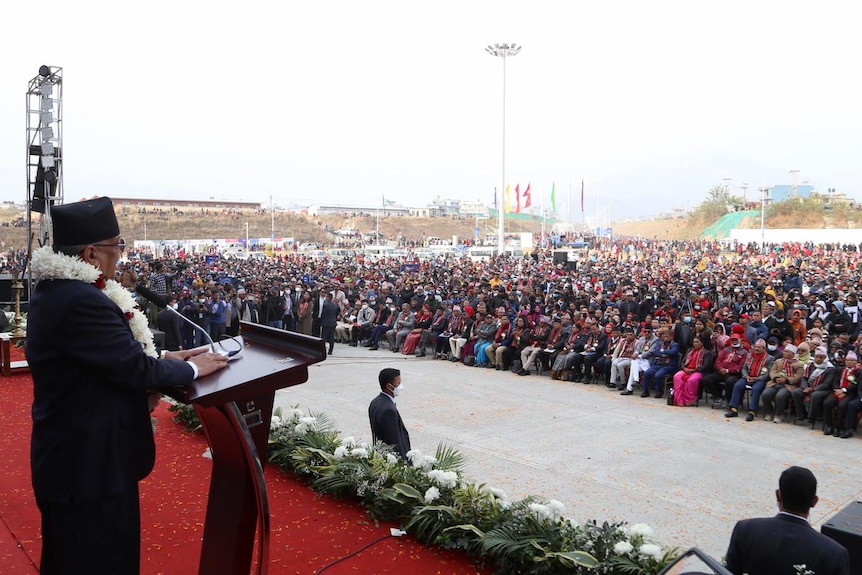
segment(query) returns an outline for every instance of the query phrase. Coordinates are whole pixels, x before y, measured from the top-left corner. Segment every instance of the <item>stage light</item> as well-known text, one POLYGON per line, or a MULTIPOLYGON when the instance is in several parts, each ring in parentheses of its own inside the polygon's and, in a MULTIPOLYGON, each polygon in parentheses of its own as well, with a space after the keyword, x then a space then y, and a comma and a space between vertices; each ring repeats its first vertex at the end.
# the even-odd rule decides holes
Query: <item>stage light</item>
POLYGON ((40 121, 42 125, 45 125, 53 123, 54 119, 53 114, 52 112, 42 112, 40 115, 40 121))
POLYGON ((41 111, 48 112, 53 110, 53 102, 50 98, 42 96, 40 104, 41 104, 41 111))
POLYGON ((42 156, 54 156, 54 145, 50 142, 43 142, 41 145, 41 152, 42 156))
POLYGON ((39 75, 45 77, 50 76, 51 72, 50 67, 46 65, 42 65, 39 69, 39 75))
POLYGON ((53 93, 53 84, 47 82, 42 84, 40 88, 40 92, 42 96, 51 96, 53 93))
POLYGON ((54 131, 52 126, 48 126, 40 129, 40 134, 43 141, 50 140, 54 138, 54 131))
POLYGON ((40 161, 41 165, 45 168, 55 168, 55 161, 53 155, 48 155, 46 156, 41 156, 40 161))

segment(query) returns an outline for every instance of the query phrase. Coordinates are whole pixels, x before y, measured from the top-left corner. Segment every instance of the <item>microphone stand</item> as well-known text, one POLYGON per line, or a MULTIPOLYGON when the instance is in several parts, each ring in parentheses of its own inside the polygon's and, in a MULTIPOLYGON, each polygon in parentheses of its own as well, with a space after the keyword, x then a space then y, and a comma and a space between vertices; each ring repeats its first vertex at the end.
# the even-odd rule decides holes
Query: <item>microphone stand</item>
POLYGON ((203 334, 206 339, 209 343, 212 353, 226 357, 233 357, 241 350, 229 351, 225 350, 223 345, 219 343, 221 350, 217 350, 214 341, 209 334, 202 327, 195 323, 173 308, 167 305, 165 308, 185 322, 192 326, 196 330, 203 334))

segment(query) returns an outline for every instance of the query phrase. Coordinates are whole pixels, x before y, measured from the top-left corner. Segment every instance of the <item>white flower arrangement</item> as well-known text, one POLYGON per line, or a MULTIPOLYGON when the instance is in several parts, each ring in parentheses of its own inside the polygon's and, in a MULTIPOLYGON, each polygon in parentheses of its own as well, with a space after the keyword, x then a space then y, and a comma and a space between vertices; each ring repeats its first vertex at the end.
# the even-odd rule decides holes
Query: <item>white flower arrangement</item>
POLYGON ((354 436, 348 436, 341 439, 341 445, 347 447, 351 448, 356 446, 357 444, 356 440, 354 436))
POLYGON ((364 447, 356 447, 351 450, 350 453, 352 456, 361 458, 366 460, 369 456, 369 451, 364 447))
POLYGON ((406 456, 413 466, 419 468, 426 470, 430 470, 437 462, 437 459, 433 456, 423 454, 418 448, 407 452, 406 456))
POLYGON ((630 535, 634 537, 640 536, 641 537, 648 538, 652 536, 654 531, 649 525, 642 523, 638 523, 631 526, 629 530, 630 535))
POLYGON ((450 471, 446 471, 435 469, 428 472, 427 474, 430 479, 441 486, 447 488, 453 488, 457 485, 458 479, 457 473, 450 471))
POLYGON ((551 515, 552 520, 558 520, 562 518, 565 510, 564 504, 557 500, 552 499, 547 502, 547 507, 551 515))
POLYGON ((650 557, 657 560, 661 559, 663 552, 662 548, 658 545, 650 543, 644 543, 639 547, 638 552, 641 556, 650 557))
POLYGON ((588 573, 632 573, 655 574, 677 557, 677 550, 667 548, 652 541, 653 529, 642 522, 627 528, 620 524, 590 522, 580 525, 573 518, 564 518, 565 506, 558 500, 536 501, 533 497, 510 504, 505 491, 480 484, 464 484, 460 477, 460 463, 456 453, 439 447, 435 458, 411 449, 404 461, 388 447, 380 448, 359 442, 352 436, 342 438, 330 428, 326 417, 321 415, 314 431, 322 435, 310 443, 326 447, 310 450, 291 446, 294 441, 303 446, 309 443, 308 438, 298 437, 294 427, 314 424, 301 411, 295 410, 275 431, 270 440, 272 463, 312 477, 339 477, 337 481, 314 481, 324 492, 352 494, 361 498, 377 517, 410 516, 404 528, 422 540, 465 549, 482 546, 485 535, 473 527, 470 517, 485 514, 501 528, 511 529, 517 541, 531 542, 538 527, 553 535, 552 541, 519 547, 514 559, 498 549, 496 543, 486 548, 497 561, 511 570, 521 562, 557 556, 556 551, 564 551, 559 560, 551 559, 562 569, 571 569, 573 560, 588 573), (465 514, 471 524, 461 526, 454 535, 448 525, 448 516, 460 521, 465 514))
POLYGON ((424 500, 427 505, 438 499, 440 495, 440 492, 438 488, 434 486, 430 486, 426 491, 424 495, 424 500))
POLYGON ((334 459, 341 460, 346 457, 349 452, 348 450, 349 448, 343 445, 336 448, 333 454, 334 459))
POLYGON ((539 503, 529 503, 528 508, 532 514, 535 519, 540 522, 546 522, 552 520, 552 513, 546 505, 539 503))
POLYGON ((493 487, 486 487, 487 490, 496 500, 501 509, 506 510, 511 507, 511 503, 506 492, 501 489, 493 487))
POLYGON ((498 488, 492 487, 488 487, 488 491, 498 500, 508 500, 508 496, 504 490, 498 488))

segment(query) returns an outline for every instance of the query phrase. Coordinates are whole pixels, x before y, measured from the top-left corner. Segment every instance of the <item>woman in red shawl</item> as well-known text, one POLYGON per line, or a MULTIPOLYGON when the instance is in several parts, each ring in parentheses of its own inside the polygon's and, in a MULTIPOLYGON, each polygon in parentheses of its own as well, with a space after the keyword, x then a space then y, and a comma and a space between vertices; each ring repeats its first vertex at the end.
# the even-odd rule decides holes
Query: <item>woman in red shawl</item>
POLYGON ((692 348, 686 352, 681 365, 681 369, 673 376, 674 386, 674 402, 676 406, 687 406, 694 405, 699 397, 701 380, 705 372, 711 371, 714 359, 711 350, 704 346, 704 341, 698 336, 694 336, 692 348))
POLYGON ((426 303, 422 307, 416 316, 414 328, 409 335, 405 338, 401 353, 405 355, 411 355, 416 349, 420 340, 423 330, 430 326, 433 316, 430 305, 426 303))

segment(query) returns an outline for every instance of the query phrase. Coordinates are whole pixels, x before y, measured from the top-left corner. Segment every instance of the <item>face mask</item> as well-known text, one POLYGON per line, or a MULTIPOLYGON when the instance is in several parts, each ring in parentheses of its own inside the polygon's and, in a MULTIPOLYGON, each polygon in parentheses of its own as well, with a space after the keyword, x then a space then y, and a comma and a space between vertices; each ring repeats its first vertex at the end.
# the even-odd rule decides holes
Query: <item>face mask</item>
POLYGON ((783 318, 776 318, 776 323, 782 323, 786 320, 783 318))
POLYGON ((777 348, 777 346, 775 345, 768 345, 767 348, 770 351, 775 351, 777 348))
POLYGON ((170 306, 170 307, 175 310, 178 309, 178 305, 179 304, 175 303, 170 306))
POLYGON ((363 310, 368 308, 369 307, 368 304, 362 304, 361 308, 363 309, 363 310))
POLYGON ((399 397, 403 391, 404 388, 403 383, 393 389, 393 396, 395 397, 399 397))
POLYGON ((684 323, 691 323, 692 319, 691 317, 687 316, 683 318, 684 323))
POLYGON ((199 299, 199 301, 198 299, 199 303, 204 303, 207 301, 204 299, 199 299))
POLYGON ((736 349, 738 349, 742 347, 742 344, 740 343, 735 343, 737 344, 732 344, 732 347, 736 349))

